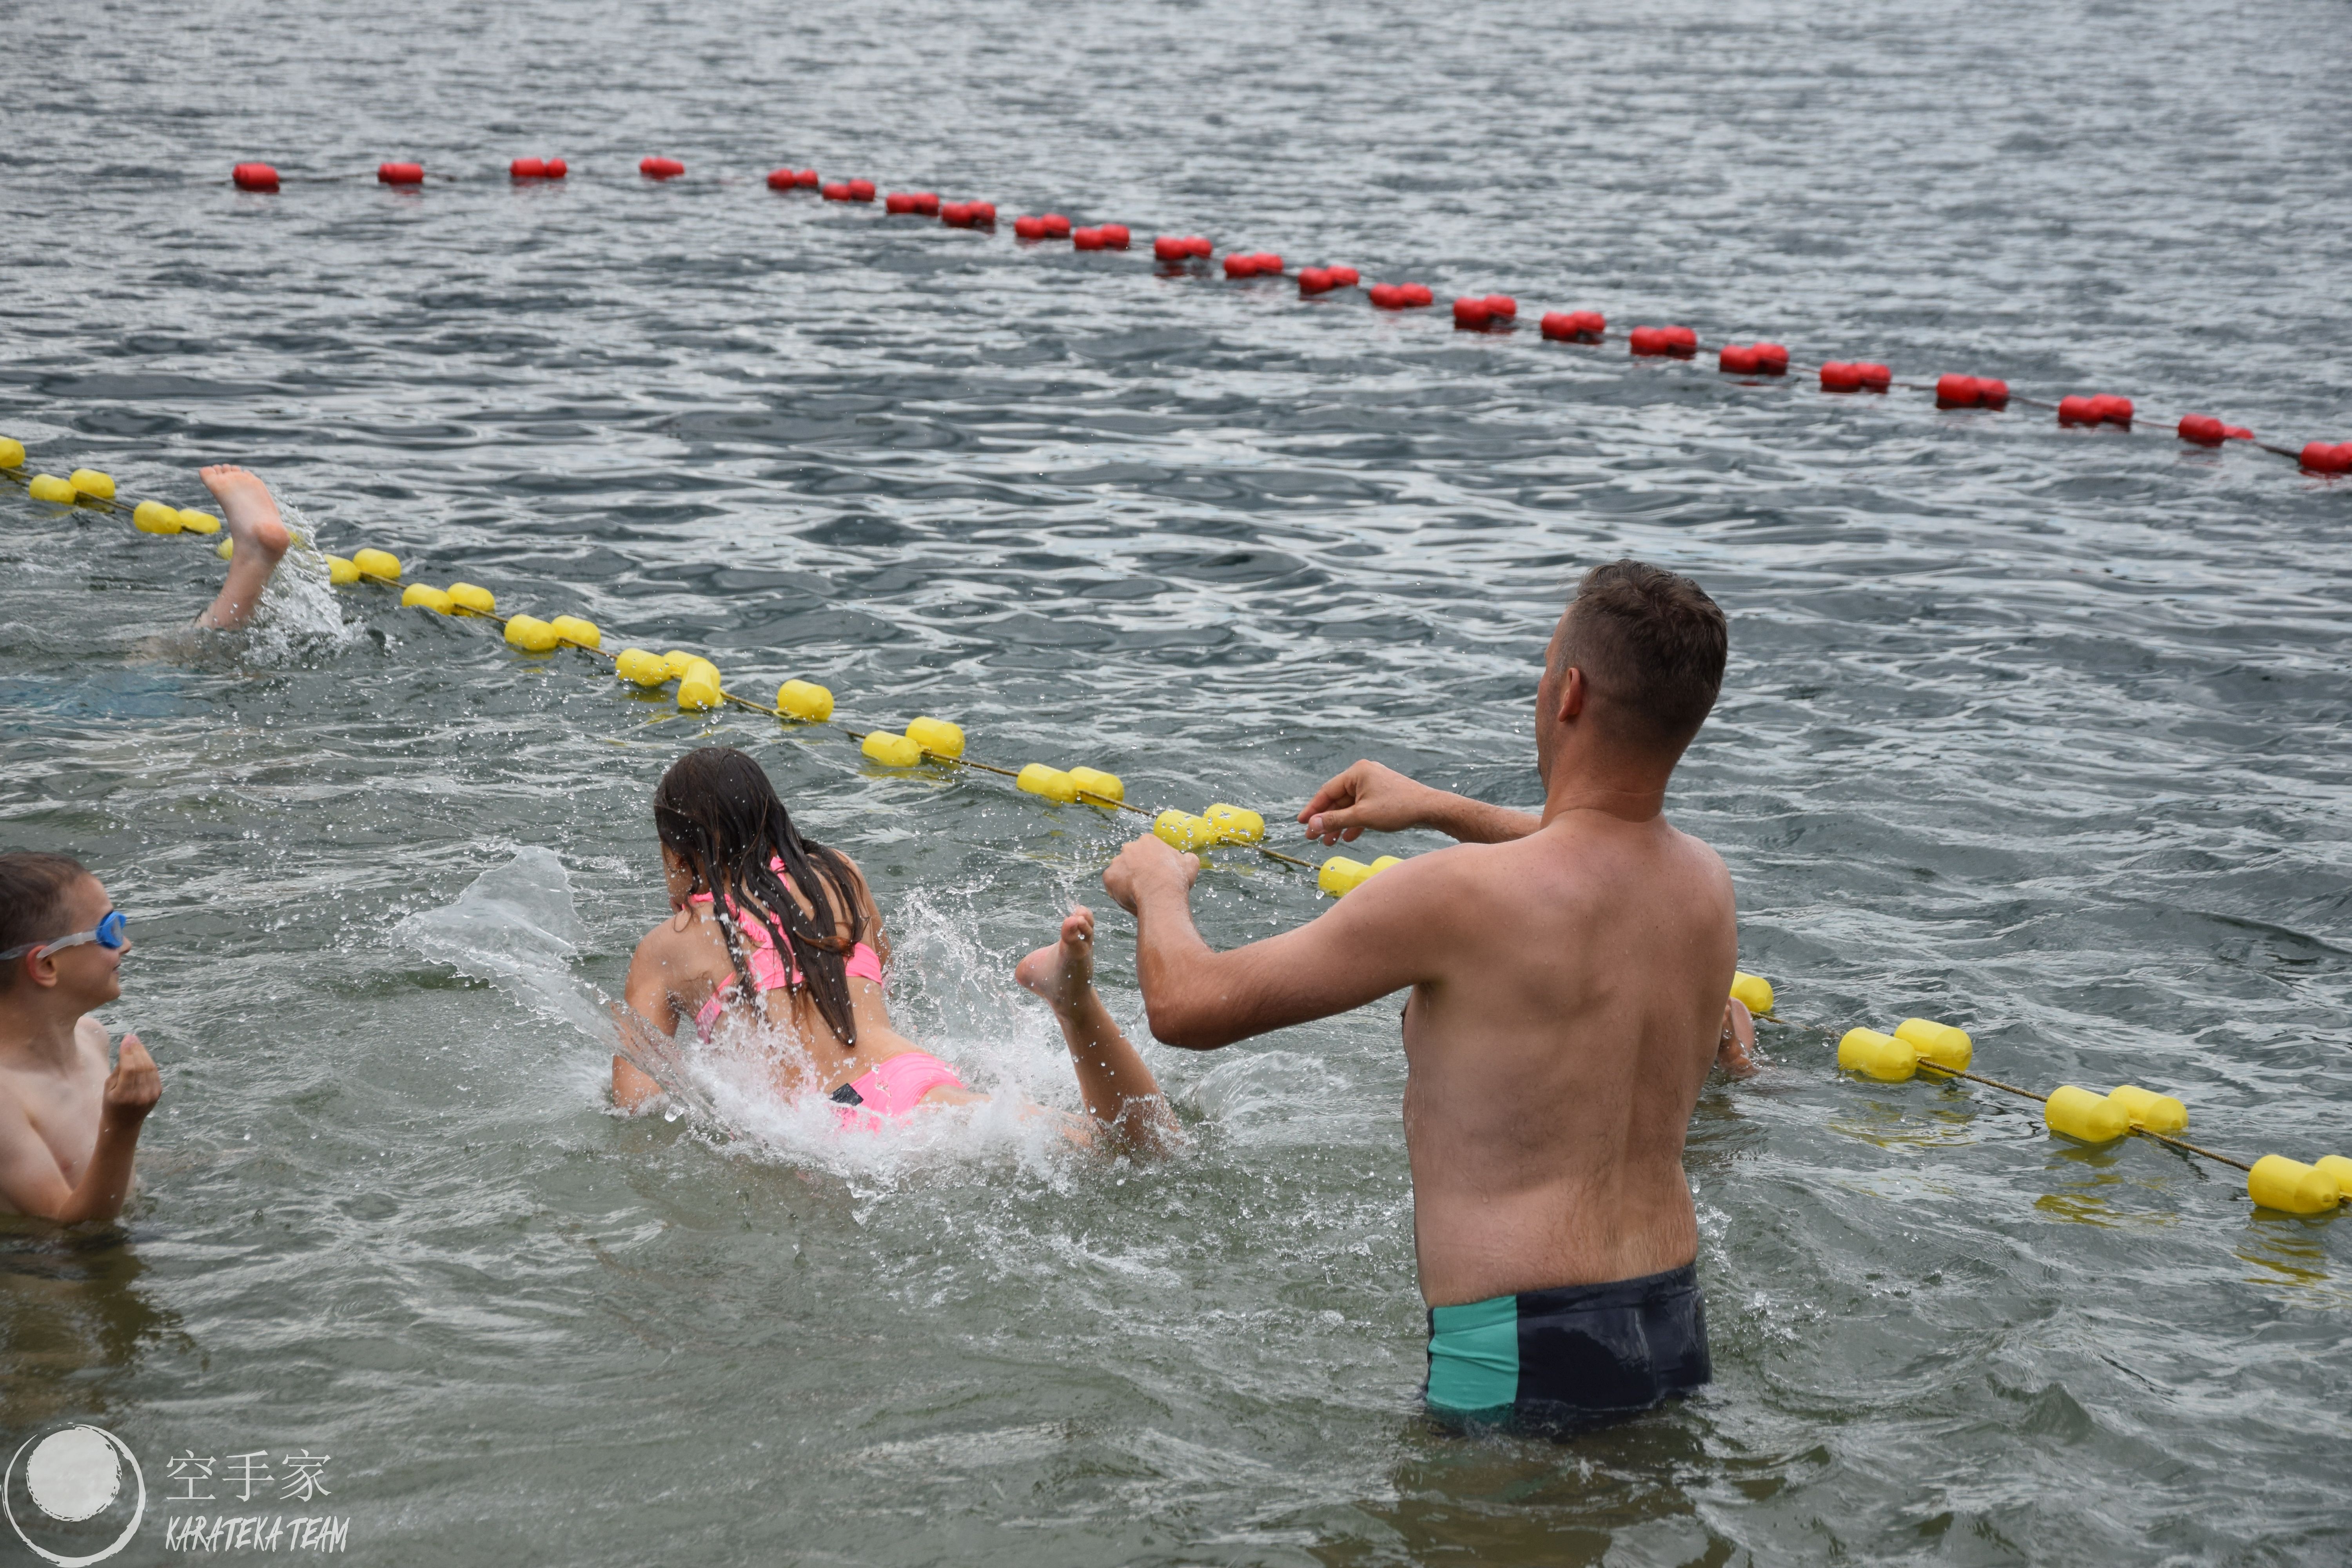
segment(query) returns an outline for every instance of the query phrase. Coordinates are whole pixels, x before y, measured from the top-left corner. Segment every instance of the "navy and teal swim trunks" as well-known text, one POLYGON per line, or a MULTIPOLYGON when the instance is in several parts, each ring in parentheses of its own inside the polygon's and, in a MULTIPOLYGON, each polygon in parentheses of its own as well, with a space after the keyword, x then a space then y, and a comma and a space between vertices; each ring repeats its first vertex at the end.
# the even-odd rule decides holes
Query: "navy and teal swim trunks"
POLYGON ((1710 1381, 1711 1369, 1695 1263, 1660 1274, 1601 1284, 1560 1287, 1430 1310, 1429 1373, 1424 1396, 1429 1412, 1444 1425, 1559 1433, 1598 1426, 1643 1410, 1710 1381))

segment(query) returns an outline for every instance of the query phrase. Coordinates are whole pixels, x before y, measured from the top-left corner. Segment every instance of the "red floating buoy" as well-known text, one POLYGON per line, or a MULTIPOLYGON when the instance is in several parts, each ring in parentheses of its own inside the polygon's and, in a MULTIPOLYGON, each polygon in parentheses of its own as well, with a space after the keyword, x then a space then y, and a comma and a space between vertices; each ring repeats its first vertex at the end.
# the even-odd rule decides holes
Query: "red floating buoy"
POLYGON ((1639 356, 1651 356, 1664 353, 1665 349, 1659 328, 1641 326, 1633 329, 1629 336, 1630 353, 1639 356))
POLYGON ((820 192, 822 198, 828 201, 847 201, 851 199, 850 187, 846 182, 830 182, 821 185, 820 192))
POLYGON ((382 184, 395 185, 421 184, 425 177, 422 164, 415 163, 388 162, 380 165, 377 177, 382 184))
POLYGON ((1302 269, 1297 276, 1299 290, 1302 296, 1311 296, 1328 291, 1333 286, 1328 271, 1321 268, 1309 267, 1302 269))
POLYGON ((1428 286, 1419 283, 1408 282, 1398 285, 1400 295, 1408 308, 1425 308, 1433 304, 1433 292, 1428 286))
POLYGON ((1230 254, 1223 259, 1223 270, 1228 279, 1242 279, 1255 276, 1258 270, 1257 257, 1254 254, 1230 254))
POLYGON ((670 179, 683 174, 687 168, 679 160, 660 156, 649 156, 641 160, 639 166, 641 175, 656 181, 670 179))
POLYGON ((846 183, 850 200, 863 203, 873 201, 877 193, 877 188, 873 181, 864 179, 853 179, 846 183))
POLYGON ((1755 373, 1758 363, 1756 353, 1752 347, 1740 345, 1727 345, 1718 352, 1718 368, 1720 372, 1737 374, 1750 374, 1755 373))
POLYGON ((1100 228, 1088 226, 1074 229, 1071 236, 1075 249, 1081 250, 1099 250, 1104 248, 1104 239, 1100 228))
POLYGON ((887 215, 915 215, 916 209, 914 197, 911 193, 890 192, 885 195, 884 204, 887 215))
POLYGON ((2315 472, 2327 474, 2352 472, 2352 442, 2333 445, 2322 442, 2311 442, 2303 447, 2298 459, 2304 468, 2315 472))
POLYGON ((819 174, 815 169, 803 169, 798 172, 797 181, 800 187, 811 189, 820 189, 822 183, 819 174))
POLYGON ((792 190, 799 188, 799 177, 797 172, 788 167, 774 169, 766 177, 766 183, 769 188, 775 190, 792 190))
POLYGON ((2221 447, 2227 438, 2225 425, 2218 417, 2190 413, 2179 421, 2178 435, 2181 440, 2210 447, 2221 447))
POLYGON ((1790 362, 1789 350, 1783 345, 1773 342, 1758 342, 1750 347, 1755 357, 1757 373, 1769 375, 1785 375, 1790 362))
POLYGON ((1980 401, 1980 387, 1976 377, 1958 374, 1948 374, 1940 375, 1936 384, 1936 395, 1938 407, 1951 408, 1977 406, 1980 401))
POLYGON ((939 196, 933 192, 917 192, 912 194, 913 209, 916 214, 928 216, 938 215, 940 205, 939 196))
POLYGON ((1129 248, 1131 241, 1131 233, 1127 226, 1116 224, 1101 225, 1098 230, 1106 248, 1123 250, 1129 248))
POLYGON ((1889 390, 1891 384, 1891 371, 1885 364, 1862 361, 1853 367, 1858 374, 1859 385, 1862 390, 1883 394, 1889 390))
POLYGON ((1285 260, 1280 255, 1274 253, 1256 253, 1254 258, 1256 262, 1258 273, 1263 276, 1281 276, 1285 271, 1285 260))
POLYGON ((1485 297, 1484 302, 1491 317, 1501 321, 1515 321, 1518 303, 1514 297, 1498 294, 1491 294, 1485 297))
POLYGON ((1187 237, 1185 241, 1191 256, 1197 258, 1207 259, 1212 256, 1213 249, 1212 243, 1207 237, 1197 235, 1187 237))
POLYGON ((1843 393, 1858 391, 1862 384, 1861 368, 1856 364, 1841 362, 1831 362, 1823 364, 1820 370, 1820 384, 1823 391, 1843 393))
POLYGON ((2253 440, 2253 433, 2250 428, 2225 425, 2223 433, 2226 439, 2240 440, 2253 440))
POLYGON ((1555 311, 1546 313, 1540 318, 1539 326, 1543 337, 1549 340, 1569 340, 1578 335, 1578 327, 1574 320, 1574 313, 1555 311))
POLYGON ((1164 262, 1176 262, 1188 258, 1192 253, 1188 240, 1182 237, 1164 235, 1156 237, 1153 246, 1155 258, 1164 262))
POLYGON ((1390 310, 1398 310, 1405 308, 1399 287, 1392 284, 1382 283, 1373 285, 1369 291, 1370 301, 1376 309, 1390 310))
POLYGON ((235 165, 232 174, 233 183, 238 189, 259 192, 277 192, 279 188, 279 179, 274 166, 260 163, 247 163, 235 165))
POLYGON ((2010 389, 2006 381, 1996 378, 1978 378, 1977 383, 1979 402, 1982 406, 1992 409, 2005 408, 2010 396, 2010 389))
POLYGON ((1492 312, 1483 297, 1461 297, 1454 300, 1452 307, 1454 325, 1460 330, 1484 330, 1491 324, 1492 312))
POLYGON ((2094 425, 2103 422, 2104 413, 2095 406, 2096 400, 2089 396, 2075 395, 2061 398, 2057 409, 2057 420, 2062 425, 2094 425))
POLYGON ((546 161, 537 157, 520 157, 510 161, 509 171, 510 178, 519 180, 543 178, 546 174, 546 161))
POLYGON ((2116 395, 2104 395, 2094 396, 2090 401, 2093 412, 2102 421, 2127 427, 2132 424, 2134 414, 2134 405, 2131 399, 2116 395))
POLYGON ((1044 238, 1045 229, 1042 218, 1033 215, 1024 215, 1016 217, 1013 226, 1016 238, 1026 240, 1034 240, 1044 238))
POLYGON ((562 158, 552 158, 546 161, 544 177, 551 179, 562 179, 568 176, 568 164, 562 158))
POLYGON ((1360 280, 1360 274, 1355 268, 1345 266, 1334 266, 1327 269, 1333 288, 1348 288, 1357 286, 1360 280))
POLYGON ((1067 238, 1072 233, 1071 221, 1065 216, 1050 213, 1042 216, 1045 237, 1051 238, 1067 238))

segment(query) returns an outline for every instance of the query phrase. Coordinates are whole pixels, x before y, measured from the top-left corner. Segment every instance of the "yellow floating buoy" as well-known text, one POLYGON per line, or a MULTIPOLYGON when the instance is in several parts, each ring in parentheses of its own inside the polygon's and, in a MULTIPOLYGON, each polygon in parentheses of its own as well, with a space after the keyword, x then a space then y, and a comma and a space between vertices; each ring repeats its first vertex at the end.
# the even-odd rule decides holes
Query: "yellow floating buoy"
POLYGON ((692 654, 681 650, 672 649, 662 656, 672 679, 683 679, 697 662, 708 662, 692 654))
POLYGON ((724 703, 723 683, 716 665, 700 658, 688 656, 687 668, 679 679, 677 700, 680 710, 703 711, 718 709, 724 703))
POLYGON ((2343 1200, 2345 1194, 2336 1180, 2312 1166, 2277 1154, 2265 1155, 2256 1162, 2248 1175, 2248 1195, 2257 1205, 2294 1215, 2309 1215, 2331 1211, 2343 1200))
POLYGON ((2188 1128, 2189 1117, 2185 1104, 2177 1098, 2159 1095, 2130 1084, 2124 1084, 2113 1090, 2107 1098, 2122 1110, 2132 1126, 2149 1131, 2168 1135, 2179 1133, 2188 1128))
POLYGON ((615 675, 644 688, 658 688, 671 679, 667 662, 661 656, 634 647, 625 649, 616 658, 615 675))
POLYGON ((233 558, 235 544, 234 538, 224 538, 215 546, 216 555, 225 562, 233 558))
POLYGON ((69 481, 78 494, 96 500, 111 500, 116 492, 116 484, 112 477, 101 471, 87 468, 76 468, 69 477, 69 481))
POLYGON ((1319 890, 1334 897, 1341 897, 1357 888, 1372 874, 1371 868, 1345 856, 1332 856, 1322 863, 1318 872, 1318 886, 1319 890))
POLYGON ((496 609, 495 595, 489 591, 474 584, 460 582, 451 584, 446 592, 449 600, 459 609, 481 616, 494 616, 496 609))
POLYGON ((861 743, 861 750, 866 756, 886 766, 897 768, 913 767, 923 760, 925 749, 908 735, 878 731, 866 733, 861 743))
POLYGON ((1880 1081, 1897 1082, 1910 1079, 1916 1074, 1919 1052, 1911 1042, 1879 1031, 1858 1027, 1848 1031, 1840 1040, 1837 1058, 1839 1070, 1858 1073, 1880 1081))
POLYGON ((1266 826, 1260 813, 1224 803, 1213 803, 1201 814, 1214 825, 1219 843, 1254 845, 1263 841, 1266 826))
POLYGON ((1915 1047, 1919 1059, 1958 1071, 1966 1071, 1972 1062, 1972 1042, 1969 1034, 1957 1027, 1927 1019, 1916 1017, 1906 1019, 1894 1032, 1895 1037, 1915 1047))
POLYGON ((919 716, 908 721, 904 735, 928 754, 950 759, 961 758, 965 748, 965 736, 961 729, 953 723, 934 718, 919 716))
POLYGON ((331 554, 326 556, 331 585, 343 585, 357 582, 361 574, 355 562, 342 557, 331 554))
POLYGON ((1769 1013, 1774 1005, 1774 991, 1769 982, 1760 976, 1737 971, 1728 994, 1742 1003, 1751 1014, 1759 1015, 1769 1013))
POLYGON ((776 705, 780 711, 803 721, 822 722, 831 718, 835 704, 833 692, 824 686, 799 679, 784 681, 779 688, 776 696, 776 705))
POLYGON ((221 528, 221 520, 215 515, 195 509, 182 509, 177 515, 184 531, 208 535, 217 533, 221 528))
POLYGON ((1081 767, 1067 770, 1069 776, 1081 797, 1094 797, 1088 804, 1120 803, 1124 801, 1123 783, 1118 775, 1089 767, 1081 767))
POLYGON ((0 437, 0 468, 13 469, 22 466, 26 458, 26 451, 21 443, 12 438, 0 437))
POLYGON ((2123 1137, 2129 1131, 2129 1120, 2122 1107, 2108 1099, 2071 1085, 2063 1085, 2052 1092, 2044 1105, 2044 1121, 2050 1131, 2089 1144, 2104 1144, 2123 1137))
POLYGON ((2352 1158, 2337 1155, 2329 1155, 2315 1163, 2315 1169, 2324 1175, 2336 1182, 2344 1199, 2352 1199, 2352 1158))
POLYGON ((76 489, 68 479, 47 474, 38 474, 28 482, 28 494, 33 500, 70 505, 76 499, 76 489))
POLYGON ((402 574, 402 564, 397 557, 386 552, 374 549, 363 549, 355 552, 352 559, 357 571, 363 576, 396 582, 402 574))
POLYGON ((562 616, 555 618, 551 625, 560 641, 589 649, 601 649, 601 630, 594 623, 572 616, 562 616))
POLYGON ((1195 852, 1213 846, 1217 840, 1216 826, 1207 817, 1173 809, 1161 812, 1155 819, 1152 827, 1153 835, 1181 852, 1195 852))
POLYGON ((1021 790, 1063 803, 1074 802, 1077 794, 1077 785, 1070 773, 1041 763, 1031 763, 1024 766, 1016 778, 1016 786, 1021 790))
POLYGON ((404 589, 401 602, 404 607, 411 606, 423 607, 443 615, 455 614, 455 605, 448 593, 424 584, 412 584, 404 589))
POLYGON ((142 532, 160 535, 179 534, 183 530, 179 510, 166 504, 153 500, 141 501, 134 509, 132 518, 133 527, 142 532))
POLYGON ((1375 875, 1404 863, 1401 858, 1391 855, 1378 857, 1368 868, 1368 876, 1375 875))
POLYGON ((523 651, 544 652, 552 650, 557 643, 552 626, 544 620, 525 615, 518 615, 508 618, 504 627, 504 638, 510 645, 523 651))

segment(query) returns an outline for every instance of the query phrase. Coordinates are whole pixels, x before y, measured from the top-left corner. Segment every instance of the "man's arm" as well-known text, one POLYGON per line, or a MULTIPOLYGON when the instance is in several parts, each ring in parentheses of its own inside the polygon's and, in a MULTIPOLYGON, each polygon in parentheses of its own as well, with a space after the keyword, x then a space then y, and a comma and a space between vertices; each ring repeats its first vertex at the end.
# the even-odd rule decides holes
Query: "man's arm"
POLYGON ((98 1135, 91 1157, 80 1182, 69 1187, 48 1146, 16 1105, 8 1105, 0 1126, 0 1196, 19 1213, 68 1224, 119 1216, 131 1183, 137 1137, 145 1118, 160 1098, 160 1073, 136 1034, 124 1036, 118 1060, 104 1087, 98 1135))
POLYGON ((1427 786, 1381 764, 1361 760, 1325 784, 1297 816, 1310 838, 1320 838, 1326 845, 1356 839, 1364 830, 1400 831, 1417 826, 1434 828, 1465 843, 1501 843, 1527 837, 1542 826, 1538 815, 1497 806, 1427 786))
POLYGON ((1225 953, 1211 950, 1192 924, 1188 896, 1200 862, 1148 836, 1129 845, 1104 875, 1105 888, 1138 919, 1138 973, 1154 1037, 1182 1048, 1208 1050, 1273 1030, 1347 1011, 1434 976, 1444 933, 1457 918, 1451 907, 1455 873, 1443 863, 1454 850, 1420 858, 1363 885, 1307 926, 1225 953))

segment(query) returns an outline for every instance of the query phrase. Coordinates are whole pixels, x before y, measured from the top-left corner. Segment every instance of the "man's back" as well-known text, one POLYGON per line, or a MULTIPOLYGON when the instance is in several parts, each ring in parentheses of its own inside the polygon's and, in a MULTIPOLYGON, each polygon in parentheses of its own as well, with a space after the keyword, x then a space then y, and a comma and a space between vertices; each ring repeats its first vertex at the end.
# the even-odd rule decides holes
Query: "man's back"
POLYGON ((1403 1022, 1409 1075, 1403 1118, 1415 1188, 1416 1236, 1424 1296, 1433 1307, 1550 1286, 1621 1279, 1681 1267, 1694 1258, 1696 1229, 1681 1160, 1686 1124, 1714 1056, 1737 950, 1730 880, 1714 852, 1655 817, 1632 823, 1599 811, 1579 811, 1509 844, 1467 845, 1423 858, 1384 874, 1380 894, 1420 901, 1428 911, 1435 978, 1416 985, 1403 1022))

